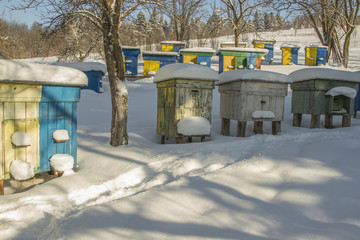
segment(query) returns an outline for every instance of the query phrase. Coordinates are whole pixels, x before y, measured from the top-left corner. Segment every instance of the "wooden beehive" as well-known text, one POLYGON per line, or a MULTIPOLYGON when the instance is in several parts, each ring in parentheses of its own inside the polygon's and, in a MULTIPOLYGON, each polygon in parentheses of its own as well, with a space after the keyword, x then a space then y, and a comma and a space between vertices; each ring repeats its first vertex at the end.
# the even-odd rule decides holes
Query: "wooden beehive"
POLYGON ((293 44, 284 44, 281 46, 282 54, 282 65, 297 64, 298 64, 298 52, 300 48, 301 47, 293 44))
POLYGON ((238 121, 238 129, 237 136, 245 136, 246 121, 255 121, 255 133, 262 133, 262 121, 273 121, 273 134, 277 134, 280 130, 280 124, 283 119, 284 109, 284 102, 288 89, 288 84, 292 82, 288 76, 281 74, 267 71, 245 70, 236 70, 222 73, 219 77, 218 88, 220 95, 220 116, 222 119, 222 135, 230 135, 230 119, 238 121))
POLYGON ((186 47, 186 43, 182 41, 163 41, 159 44, 161 44, 161 51, 170 52, 175 52, 179 53, 180 50, 186 47))
POLYGON ((269 64, 272 64, 273 60, 274 50, 274 44, 277 42, 274 40, 268 40, 254 39, 253 42, 254 47, 257 48, 262 49, 266 49, 268 50, 268 54, 266 54, 262 60, 265 61, 269 62, 269 64))
MULTIPOLYGON (((157 85, 158 92, 157 103, 157 134, 162 135, 162 143, 164 143, 164 138, 167 137, 181 139, 183 136, 177 132, 177 125, 179 121, 187 117, 202 117, 211 122, 212 99, 214 86, 214 82, 218 80, 218 73, 207 67, 192 64, 180 63, 165 66, 159 70, 155 76, 154 81, 157 85)), ((197 135, 186 136, 189 137, 197 137, 197 135)))
POLYGON ((125 64, 125 74, 128 75, 134 76, 138 75, 138 60, 140 53, 141 52, 140 47, 124 46, 122 46, 122 50, 124 58, 125 64))
POLYGON ((20 160, 33 163, 34 168, 34 172, 45 172, 50 170, 49 160, 52 155, 59 153, 72 155, 76 163, 76 151, 77 110, 76 106, 80 96, 80 87, 87 84, 87 76, 78 70, 62 67, 39 64, 18 63, 13 61, 0 60, 0 118, 1 148, 0 157, 1 161, 0 168, 0 174, 1 180, 10 178, 10 165, 13 160, 20 160), (13 133, 22 132, 28 134, 31 143, 27 146, 18 146, 12 142, 13 133), (56 143, 52 135, 55 130, 66 130, 70 137, 69 141, 56 143))
POLYGON ((214 54, 214 50, 210 48, 188 48, 186 49, 181 49, 180 52, 180 61, 183 63, 191 63, 198 64, 204 66, 211 67, 211 58, 214 54))
POLYGON ((302 114, 311 114, 311 128, 316 128, 320 127, 320 116, 325 114, 325 128, 332 128, 332 115, 338 115, 343 116, 343 126, 350 126, 350 117, 353 113, 354 109, 354 98, 359 87, 360 77, 359 75, 353 72, 321 68, 300 69, 290 74, 290 76, 294 81, 291 87, 293 91, 292 98, 292 113, 294 114, 293 123, 294 126, 301 126, 302 114), (327 93, 332 89, 338 88, 341 87, 346 91, 333 96, 327 93), (354 96, 347 96, 350 89, 353 89, 354 96))
POLYGON ((154 75, 160 68, 168 64, 176 63, 177 61, 178 53, 176 52, 171 52, 165 51, 161 52, 145 51, 143 52, 144 66, 144 76, 154 75))

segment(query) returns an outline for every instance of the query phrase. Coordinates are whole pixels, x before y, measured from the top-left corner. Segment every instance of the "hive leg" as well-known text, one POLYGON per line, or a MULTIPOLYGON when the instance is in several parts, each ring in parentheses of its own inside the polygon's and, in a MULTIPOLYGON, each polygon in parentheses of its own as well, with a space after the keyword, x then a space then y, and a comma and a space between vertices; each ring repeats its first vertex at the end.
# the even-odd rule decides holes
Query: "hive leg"
POLYGON ((343 115, 342 120, 342 127, 350 127, 351 123, 351 118, 350 114, 346 115, 343 115))
POLYGON ((254 130, 255 134, 263 134, 263 121, 255 121, 254 124, 254 130))
POLYGON ((188 137, 188 142, 192 142, 192 137, 188 137))
POLYGON ((161 144, 164 144, 165 142, 165 136, 161 136, 161 144))
POLYGON ((297 127, 301 127, 302 118, 302 114, 296 113, 294 113, 293 116, 293 126, 297 127))
POLYGON ((333 128, 333 115, 327 114, 325 116, 325 128, 329 128, 327 129, 333 128))
POLYGON ((272 134, 275 135, 281 131, 281 121, 272 121, 272 134))
POLYGON ((0 195, 4 195, 4 187, 3 180, 0 180, 0 195))
POLYGON ((311 121, 310 128, 320 128, 320 115, 311 115, 311 121))
POLYGON ((230 134, 230 119, 222 118, 221 129, 221 134, 225 136, 229 136, 230 134))
POLYGON ((203 135, 201 138, 201 142, 205 142, 205 137, 203 135))
POLYGON ((246 128, 247 122, 245 121, 238 121, 237 128, 237 137, 245 137, 246 128))
POLYGON ((181 137, 177 137, 176 140, 176 144, 182 144, 182 138, 181 137))

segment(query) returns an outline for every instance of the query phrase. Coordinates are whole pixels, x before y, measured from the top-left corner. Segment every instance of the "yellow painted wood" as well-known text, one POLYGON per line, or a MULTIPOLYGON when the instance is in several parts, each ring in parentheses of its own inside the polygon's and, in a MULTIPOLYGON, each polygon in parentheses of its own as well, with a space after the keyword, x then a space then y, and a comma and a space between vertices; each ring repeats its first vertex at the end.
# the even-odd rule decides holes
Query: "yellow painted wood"
POLYGON ((157 72, 156 71, 160 68, 160 61, 148 60, 144 60, 144 76, 149 75, 148 72, 153 71, 157 72))
POLYGON ((316 66, 317 50, 317 48, 315 47, 307 47, 305 51, 306 56, 305 57, 305 65, 310 66, 316 66))
POLYGON ((168 52, 172 52, 173 50, 173 46, 163 45, 161 47, 162 52, 163 51, 168 52))
POLYGON ((255 45, 255 49, 256 48, 264 49, 265 48, 265 44, 263 43, 256 43, 255 45))
POLYGON ((282 50, 282 65, 289 65, 291 62, 291 50, 290 46, 289 48, 287 47, 283 47, 282 50))
POLYGON ((5 102, 4 105, 4 120, 9 119, 14 119, 15 117, 15 103, 13 102, 5 102))
POLYGON ((3 138, 2 136, 4 167, 4 172, 3 179, 10 179, 10 165, 13 160, 21 160, 25 161, 30 162, 34 165, 35 170, 37 170, 39 166, 40 161, 39 154, 39 128, 40 120, 37 118, 33 118, 29 119, 14 119, 4 120, 2 124, 3 131, 2 132, 3 138), (27 132, 30 136, 31 140, 31 145, 26 147, 17 147, 13 145, 11 141, 11 137, 13 133, 18 131, 23 131, 27 132))
POLYGON ((31 102, 29 103, 25 103, 25 118, 38 118, 39 114, 38 110, 39 108, 39 104, 37 103, 31 102))
POLYGON ((224 56, 223 61, 224 66, 223 67, 223 71, 234 70, 236 69, 235 64, 236 66, 236 57, 234 56, 224 56))
POLYGON ((192 62, 192 63, 196 64, 198 63, 198 59, 197 55, 183 55, 183 63, 188 63, 192 62))
POLYGON ((0 102, 40 102, 41 98, 42 85, 18 84, 6 83, 2 83, 0 86, 0 102))

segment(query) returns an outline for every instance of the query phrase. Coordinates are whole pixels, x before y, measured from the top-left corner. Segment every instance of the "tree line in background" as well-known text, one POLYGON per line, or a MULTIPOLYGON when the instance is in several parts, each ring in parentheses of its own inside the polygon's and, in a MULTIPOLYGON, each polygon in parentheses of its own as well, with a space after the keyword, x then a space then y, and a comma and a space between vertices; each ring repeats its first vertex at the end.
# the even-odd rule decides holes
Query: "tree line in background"
MULTIPOLYGON (((83 61, 92 52, 102 54, 102 45, 101 33, 90 24, 81 19, 74 20, 72 23, 59 31, 50 30, 38 23, 35 23, 30 27, 23 23, 19 23, 14 21, 7 21, 0 19, 0 58, 7 59, 35 58, 40 57, 59 56, 59 61, 83 61)), ((123 23, 120 29, 120 40, 122 45, 131 46, 145 46, 144 48, 148 50, 154 50, 152 46, 157 46, 161 41, 168 40, 175 40, 188 41, 191 39, 206 39, 229 35, 233 34, 232 26, 214 10, 208 19, 203 20, 199 17, 191 18, 187 28, 185 28, 183 39, 177 39, 173 21, 168 21, 166 16, 153 9, 150 14, 139 11, 134 18, 130 21, 123 23)), ((247 23, 244 33, 249 32, 274 31, 284 29, 288 29, 292 27, 298 29, 308 27, 303 21, 299 21, 300 16, 291 22, 286 21, 280 14, 269 13, 256 11, 252 19, 247 23)), ((205 43, 199 42, 199 47, 205 43)))

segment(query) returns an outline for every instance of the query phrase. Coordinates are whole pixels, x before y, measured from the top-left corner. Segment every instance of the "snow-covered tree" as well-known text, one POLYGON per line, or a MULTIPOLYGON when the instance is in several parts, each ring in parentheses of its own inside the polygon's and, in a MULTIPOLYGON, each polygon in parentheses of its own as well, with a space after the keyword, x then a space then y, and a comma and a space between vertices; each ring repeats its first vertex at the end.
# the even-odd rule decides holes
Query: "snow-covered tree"
POLYGON ((136 34, 138 36, 133 40, 137 41, 138 46, 139 45, 142 45, 146 43, 147 33, 148 29, 148 25, 149 25, 145 15, 143 11, 140 11, 137 15, 137 16, 134 22, 136 34))
POLYGON ((224 25, 224 21, 219 14, 215 11, 214 10, 212 14, 210 17, 207 22, 206 26, 208 30, 208 34, 210 38, 218 37, 220 33, 220 32, 224 25))

